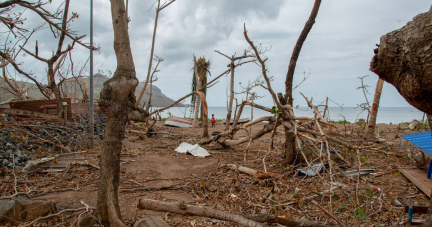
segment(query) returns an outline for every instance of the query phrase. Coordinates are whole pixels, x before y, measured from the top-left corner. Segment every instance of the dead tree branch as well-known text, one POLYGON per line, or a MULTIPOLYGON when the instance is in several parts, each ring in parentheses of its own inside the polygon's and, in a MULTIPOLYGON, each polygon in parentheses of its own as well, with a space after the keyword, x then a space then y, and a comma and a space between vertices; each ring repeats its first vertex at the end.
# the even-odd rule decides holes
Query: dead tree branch
POLYGON ((140 199, 137 208, 139 209, 143 209, 157 211, 176 213, 181 214, 187 216, 197 216, 214 218, 233 222, 237 223, 243 226, 254 227, 264 227, 264 225, 246 218, 240 215, 226 212, 216 209, 212 209, 209 207, 200 206, 188 205, 183 202, 165 202, 154 200, 144 199, 140 199))

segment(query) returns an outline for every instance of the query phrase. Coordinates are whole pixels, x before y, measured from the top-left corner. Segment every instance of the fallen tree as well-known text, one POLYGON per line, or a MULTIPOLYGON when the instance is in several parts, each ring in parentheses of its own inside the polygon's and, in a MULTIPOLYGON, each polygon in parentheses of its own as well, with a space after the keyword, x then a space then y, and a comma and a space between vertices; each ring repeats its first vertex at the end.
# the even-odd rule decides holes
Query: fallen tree
POLYGON ((284 216, 272 215, 267 214, 259 215, 254 216, 250 215, 243 216, 238 214, 225 212, 221 210, 214 208, 202 206, 189 205, 182 202, 166 202, 154 200, 147 199, 143 199, 138 202, 137 209, 143 209, 155 211, 168 212, 180 214, 187 216, 198 216, 205 217, 214 218, 227 221, 235 222, 243 226, 253 227, 257 227, 266 226, 260 223, 276 223, 291 227, 322 227, 327 226, 311 221, 293 220, 284 216))
POLYGON ((432 41, 430 21, 432 20, 432 7, 427 13, 420 14, 415 17, 403 27, 387 34, 380 38, 380 45, 374 51, 375 53, 370 64, 370 70, 375 73, 383 80, 393 85, 406 100, 409 103, 418 109, 428 114, 432 114, 432 55, 432 41))
MULTIPOLYGON (((428 114, 429 125, 432 129, 430 117, 432 113, 432 52, 432 35, 432 27, 430 23, 432 19, 432 6, 428 12, 420 14, 415 17, 403 27, 385 35, 380 38, 380 44, 374 51, 375 54, 370 63, 370 70, 378 75, 380 79, 392 84, 405 99, 409 103, 416 108, 428 114)), ((431 204, 428 210, 427 218, 424 223, 424 226, 432 226, 432 195, 431 197, 431 204)))
POLYGON ((209 217, 228 221, 235 222, 243 226, 254 227, 264 227, 264 225, 246 218, 240 215, 226 212, 217 209, 213 209, 209 207, 200 206, 188 205, 183 202, 165 202, 154 200, 145 199, 141 199, 136 207, 139 209, 144 209, 156 211, 168 212, 180 214, 187 216, 194 216, 209 217))

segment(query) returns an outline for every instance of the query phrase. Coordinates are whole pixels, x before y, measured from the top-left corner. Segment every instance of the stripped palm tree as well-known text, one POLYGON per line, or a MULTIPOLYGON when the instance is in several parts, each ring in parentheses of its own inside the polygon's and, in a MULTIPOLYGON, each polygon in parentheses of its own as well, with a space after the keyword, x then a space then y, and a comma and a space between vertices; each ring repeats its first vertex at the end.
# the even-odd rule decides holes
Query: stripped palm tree
MULTIPOLYGON (((194 66, 193 71, 192 86, 192 91, 198 90, 202 87, 201 86, 207 83, 207 75, 211 75, 209 70, 210 68, 210 61, 206 61, 205 57, 203 56, 198 59, 195 64, 195 56, 194 59, 194 66)), ((197 127, 198 125, 198 121, 200 102, 200 97, 195 94, 192 95, 191 104, 195 107, 194 110, 195 111, 194 118, 194 122, 193 127, 197 127)), ((204 96, 206 96, 206 88, 200 91, 204 92, 204 96)), ((203 113, 202 112, 201 110, 201 116, 203 113)))

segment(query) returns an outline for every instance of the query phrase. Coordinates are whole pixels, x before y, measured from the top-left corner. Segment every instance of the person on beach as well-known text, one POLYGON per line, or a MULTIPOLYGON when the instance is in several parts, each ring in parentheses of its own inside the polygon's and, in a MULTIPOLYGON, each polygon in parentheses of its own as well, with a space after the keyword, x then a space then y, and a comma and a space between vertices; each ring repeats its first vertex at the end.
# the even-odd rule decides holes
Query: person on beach
POLYGON ((212 127, 215 127, 215 121, 214 114, 212 114, 212 120, 211 118, 212 127))

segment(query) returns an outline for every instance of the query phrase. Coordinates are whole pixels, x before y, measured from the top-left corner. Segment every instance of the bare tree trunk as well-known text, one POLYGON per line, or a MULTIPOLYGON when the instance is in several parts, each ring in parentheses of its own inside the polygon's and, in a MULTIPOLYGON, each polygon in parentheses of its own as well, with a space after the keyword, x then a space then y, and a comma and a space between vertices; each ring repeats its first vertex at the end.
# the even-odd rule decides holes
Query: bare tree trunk
MULTIPOLYGON (((64 118, 63 102, 62 101, 60 90, 57 85, 55 81, 55 77, 56 71, 58 68, 57 66, 55 71, 53 67, 56 61, 63 55, 62 52, 62 48, 65 37, 65 32, 67 29, 67 23, 69 7, 70 0, 66 0, 65 3, 64 13, 62 21, 62 27, 63 31, 62 32, 59 39, 58 48, 56 53, 52 58, 47 61, 48 66, 48 70, 47 75, 50 80, 49 86, 55 96, 57 103, 57 113, 59 118, 64 118)), ((64 59, 62 58, 61 58, 59 63, 64 59)))
POLYGON ((431 136, 432 138, 432 114, 427 114, 427 118, 429 127, 430 128, 431 136))
MULTIPOLYGON (((423 225, 424 226, 432 226, 432 194, 431 192, 430 199, 430 205, 428 209, 427 216, 427 217, 423 225)), ((432 137, 432 114, 427 114, 427 118, 429 127, 430 129, 431 135, 432 137)))
POLYGON ((287 74, 285 84, 285 99, 287 99, 287 103, 291 105, 292 107, 293 100, 292 96, 293 78, 296 66, 297 61, 302 47, 315 21, 321 2, 321 0, 315 0, 315 2, 311 13, 309 18, 304 27, 299 37, 295 46, 290 60, 287 74))
MULTIPOLYGON (((315 19, 318 13, 321 2, 321 0, 315 0, 315 2, 309 18, 304 27, 299 37, 295 46, 290 60, 287 74, 285 84, 285 93, 284 98, 288 104, 292 106, 293 102, 292 91, 293 82, 293 78, 296 66, 297 61, 302 47, 308 35, 311 30, 314 23, 315 23, 315 19)), ((295 137, 294 133, 287 133, 290 131, 285 127, 286 142, 285 140, 285 164, 291 164, 294 162, 296 154, 295 137)))
POLYGON ((136 101, 134 93, 139 82, 136 76, 135 68, 131 51, 127 25, 127 19, 125 13, 125 5, 124 0, 111 0, 111 9, 113 22, 114 36, 114 48, 117 60, 117 68, 112 78, 106 81, 100 94, 99 106, 107 116, 107 125, 100 160, 100 174, 97 201, 98 214, 103 225, 106 226, 126 226, 122 223, 118 201, 118 191, 120 176, 120 157, 126 124, 131 116, 134 105, 136 101))
POLYGON ((375 54, 370 64, 370 70, 377 74, 380 78, 396 87, 398 91, 406 100, 409 103, 418 109, 428 114, 432 114, 432 50, 431 46, 432 40, 432 26, 429 25, 432 20, 432 6, 428 12, 418 15, 409 23, 400 29, 389 33, 381 37, 379 47, 375 50, 375 54))
POLYGON ((152 89, 153 75, 150 79, 149 98, 148 103, 146 107, 146 111, 148 111, 150 109, 152 96, 152 89))
POLYGON ((323 118, 325 119, 326 114, 328 107, 328 97, 326 97, 326 103, 323 113, 323 118))
MULTIPOLYGON (((155 22, 153 34, 151 51, 149 63, 148 72, 144 86, 142 91, 141 92, 137 102, 136 102, 134 107, 137 108, 141 101, 143 95, 148 85, 150 77, 154 51, 155 40, 157 28, 158 18, 160 10, 160 0, 158 0, 158 5, 156 11, 155 22)), ((144 106, 143 107, 144 109, 144 106)))
MULTIPOLYGON (((203 125, 203 133, 202 138, 206 138, 209 137, 208 128, 208 118, 207 114, 208 115, 207 111, 204 110, 204 104, 202 104, 201 111, 202 112, 201 117, 203 125)), ((205 101, 207 100, 202 100, 205 101)))
MULTIPOLYGON (((195 109, 193 126, 191 127, 195 128, 199 127, 198 123, 198 119, 200 107, 200 96, 196 94, 195 95, 195 109)), ((197 65, 196 57, 194 55, 194 67, 196 83, 196 90, 199 91, 201 87, 200 85, 201 85, 198 72, 197 65)))
POLYGON ((285 144, 284 142, 285 150, 285 155, 284 153, 285 159, 285 163, 283 164, 292 165, 296 160, 297 154, 295 142, 295 136, 292 132, 291 130, 286 127, 284 127, 285 135, 285 144))
POLYGON ((62 98, 60 90, 57 85, 55 81, 55 77, 52 65, 49 65, 48 74, 49 79, 50 77, 50 82, 48 86, 49 86, 53 93, 57 102, 57 114, 59 118, 64 118, 64 114, 62 98))
POLYGON ((375 132, 376 120, 379 106, 380 98, 383 86, 383 82, 385 82, 381 79, 378 79, 377 85, 376 89, 372 106, 371 114, 369 115, 368 124, 364 135, 364 139, 371 141, 376 139, 375 132))
MULTIPOLYGON (((253 119, 253 107, 251 104, 251 122, 253 119)), ((249 130, 250 134, 252 131, 252 127, 250 127, 249 130)), ((252 100, 252 105, 253 103, 253 98, 252 100)))
POLYGON ((231 116, 232 112, 232 108, 234 96, 234 69, 235 65, 234 64, 234 60, 232 60, 231 63, 231 76, 230 93, 230 98, 228 107, 226 120, 225 123, 226 123, 225 127, 225 131, 229 130, 231 116))
POLYGON ((64 108, 62 100, 62 97, 59 89, 54 82, 53 84, 52 82, 51 88, 55 96, 57 103, 57 113, 59 118, 65 118, 64 115, 64 108))

